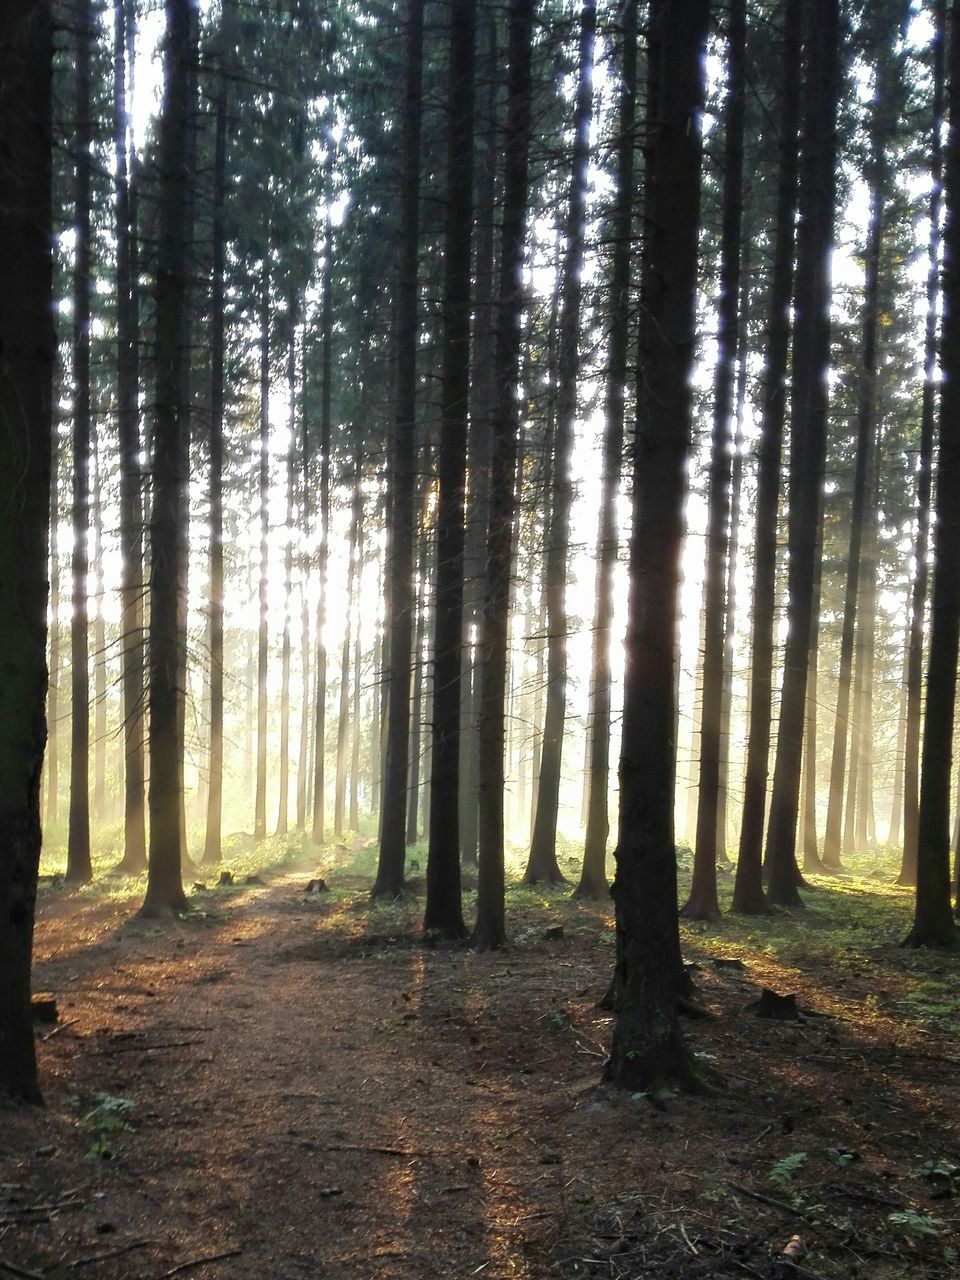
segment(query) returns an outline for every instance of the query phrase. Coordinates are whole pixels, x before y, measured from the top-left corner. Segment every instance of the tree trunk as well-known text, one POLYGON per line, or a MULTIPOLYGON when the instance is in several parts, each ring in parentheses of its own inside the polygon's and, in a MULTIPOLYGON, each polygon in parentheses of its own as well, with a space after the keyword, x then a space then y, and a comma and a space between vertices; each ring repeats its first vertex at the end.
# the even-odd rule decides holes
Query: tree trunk
POLYGON ((421 830, 418 819, 420 808, 421 774, 421 734, 424 721, 423 707, 424 665, 423 649, 427 624, 427 603, 428 557, 429 539, 422 533, 418 555, 418 570, 417 611, 413 660, 413 683, 410 734, 409 775, 406 826, 406 844, 412 845, 417 843, 421 830))
POLYGON ((623 730, 620 770, 621 808, 613 892, 617 938, 616 986, 619 994, 606 1079, 632 1091, 664 1080, 693 1085, 697 1073, 680 1031, 676 1006, 683 976, 678 929, 674 808, 676 756, 676 647, 680 570, 691 425, 690 378, 694 345, 701 154, 699 120, 704 92, 704 51, 710 7, 704 0, 654 0, 649 12, 647 132, 646 233, 642 257, 638 360, 638 403, 630 564, 623 730))
POLYGON ((776 207, 775 246, 770 286, 755 508, 753 609, 751 632, 751 667, 749 717, 742 820, 732 910, 753 915, 768 910, 762 880, 762 854, 770 753, 775 617, 777 534, 783 433, 785 413, 798 173, 797 139, 799 120, 802 9, 800 0, 786 0, 779 117, 781 138, 776 207))
POLYGON ((420 151, 422 103, 423 0, 406 0, 405 94, 402 120, 400 221, 396 304, 395 381, 396 416, 390 474, 392 487, 391 508, 389 647, 387 734, 378 870, 371 896, 395 898, 404 893, 405 809, 408 763, 410 704, 410 674, 413 622, 414 466, 415 462, 418 324, 418 270, 420 151))
POLYGON ((103 822, 106 816, 107 677, 103 558, 104 552, 102 460, 95 435, 92 442, 93 484, 92 531, 94 547, 93 563, 94 641, 94 761, 93 816, 96 821, 103 822))
POLYGON ((183 597, 186 581, 182 533, 187 504, 186 412, 181 400, 185 334, 187 189, 193 179, 186 166, 190 68, 196 57, 190 0, 167 0, 163 98, 159 134, 159 240, 156 288, 156 376, 153 455, 153 498, 151 523, 149 797, 150 828, 148 882, 141 916, 167 915, 188 909, 182 883, 181 801, 182 797, 180 691, 183 597))
POLYGON ((117 870, 137 875, 146 869, 144 700, 145 694, 143 531, 143 483, 138 395, 139 374, 138 329, 138 257, 136 237, 136 209, 133 194, 134 168, 129 107, 133 88, 133 50, 136 28, 136 7, 127 0, 114 0, 114 100, 115 120, 117 299, 117 425, 119 453, 121 583, 120 587, 124 776, 124 854, 117 870))
POLYGON ((49 520, 49 673, 47 699, 48 736, 44 763, 46 792, 45 821, 50 827, 57 822, 59 813, 59 725, 60 705, 59 688, 61 656, 60 597, 61 576, 58 539, 58 527, 60 515, 59 472, 59 429, 55 422, 52 426, 50 511, 49 520))
POLYGON ((316 846, 324 843, 325 812, 326 697, 327 693, 326 604, 330 534, 330 476, 332 429, 332 267, 333 257, 332 226, 328 217, 326 228, 326 242, 325 265, 320 306, 322 367, 321 405, 319 513, 321 531, 317 565, 318 593, 316 612, 316 655, 315 702, 313 804, 311 838, 316 846))
POLYGON ((91 170, 92 114, 90 83, 91 46, 95 38, 93 13, 90 0, 80 0, 75 17, 77 34, 74 142, 75 166, 73 304, 73 452, 71 670, 71 767, 66 882, 82 884, 92 879, 90 839, 89 789, 90 701, 88 602, 91 432, 90 329, 93 261, 91 237, 91 170))
POLYGON ((545 580, 547 604, 547 688, 538 797, 529 857, 524 876, 525 883, 564 881, 556 856, 556 842, 567 688, 567 628, 566 593, 573 491, 571 470, 577 402, 581 300, 589 158, 589 134, 593 103, 593 72, 596 13, 595 0, 584 0, 581 12, 578 83, 574 111, 573 160, 560 280, 561 299, 557 372, 557 410, 552 476, 551 511, 547 537, 545 580))
POLYGON ((259 417, 259 447, 257 457, 260 540, 259 581, 258 590, 259 614, 257 649, 257 728, 254 839, 260 841, 266 837, 266 808, 268 709, 267 705, 269 617, 269 458, 270 318, 269 251, 267 246, 261 266, 259 310, 259 367, 260 390, 259 417))
POLYGON ((855 848, 865 851, 873 844, 875 837, 873 782, 874 749, 873 714, 873 692, 875 681, 875 663, 878 569, 877 525, 879 506, 879 481, 881 468, 879 427, 872 451, 873 477, 870 484, 869 523, 864 539, 863 562, 864 569, 860 623, 863 637, 862 650, 863 679, 860 704, 857 715, 861 730, 862 749, 856 810, 855 848))
MULTIPOLYGON (((804 873, 827 873, 820 858, 817 831, 817 805, 816 801, 818 756, 818 710, 819 656, 817 643, 814 637, 808 656, 807 681, 805 700, 803 757, 799 817, 799 833, 804 873)), ((819 634, 819 611, 821 568, 821 555, 818 550, 818 566, 815 573, 814 602, 812 629, 819 634)), ((798 886, 802 878, 798 875, 798 886)))
POLYGON ((611 633, 614 609, 613 581, 618 552, 617 504, 621 476, 631 301, 630 292, 634 194, 635 105, 637 78, 637 0, 627 0, 619 15, 621 41, 617 149, 617 183, 611 219, 610 323, 597 554, 594 620, 592 638, 585 839, 582 872, 574 896, 599 899, 607 894, 606 858, 609 829, 609 749, 611 726, 611 633))
POLYGON ((465 503, 472 291, 471 263, 473 216, 475 35, 476 0, 460 0, 451 30, 449 63, 447 192, 442 313, 441 431, 438 453, 433 678, 434 700, 431 740, 430 813, 424 931, 453 939, 467 934, 462 914, 459 847, 460 739, 462 699, 465 503))
POLYGON ((716 919, 719 915, 716 873, 718 853, 718 829, 727 565, 730 519, 732 436, 737 351, 743 203, 743 149, 745 106, 745 67, 746 21, 745 0, 731 0, 728 15, 727 95, 724 110, 724 152, 717 347, 706 537, 704 592, 704 651, 697 826, 691 891, 681 913, 693 919, 716 919))
MULTIPOLYGON (((361 728, 362 662, 361 631, 358 605, 354 633, 352 721, 353 727, 351 746, 349 809, 349 830, 355 833, 359 831, 359 785, 361 728)), ((357 572, 357 592, 359 597, 363 555, 361 529, 359 556, 360 563, 357 572)))
POLYGON ((908 621, 905 637, 903 671, 898 700, 898 728, 895 752, 893 784, 893 791, 886 843, 888 847, 895 848, 901 844, 903 813, 903 785, 907 700, 907 686, 909 667, 910 626, 908 621))
POLYGON ((946 0, 933 0, 933 96, 929 146, 931 178, 924 371, 920 443, 917 471, 916 528, 913 551, 915 566, 910 605, 910 628, 904 761, 904 828, 902 862, 897 884, 915 885, 916 876, 920 774, 920 747, 923 689, 924 620, 928 587, 928 557, 932 469, 938 393, 938 317, 940 228, 943 160, 941 141, 944 109, 946 0))
POLYGON ((727 849, 731 739, 731 720, 734 674, 734 646, 737 618, 737 582, 740 558, 740 527, 744 461, 743 423, 746 398, 749 336, 750 272, 750 234, 744 237, 738 322, 736 410, 735 408, 730 513, 730 533, 726 573, 726 591, 722 669, 722 693, 720 713, 720 746, 717 821, 717 862, 729 869, 732 865, 727 849))
POLYGON ((504 894, 504 812, 505 712, 507 687, 508 641, 519 428, 518 382, 521 347, 524 242, 528 194, 529 147, 531 127, 531 73, 534 0, 511 0, 509 14, 506 121, 504 148, 504 176, 495 352, 495 407, 491 427, 493 441, 483 620, 480 641, 481 660, 477 917, 471 941, 478 950, 499 949, 506 941, 504 894))
POLYGON ((949 863, 951 764, 960 621, 960 509, 955 498, 960 490, 960 0, 953 0, 949 6, 950 26, 948 45, 947 110, 950 126, 946 148, 945 191, 946 218, 943 237, 943 315, 940 350, 942 373, 931 625, 922 754, 918 830, 917 883, 913 926, 906 941, 909 946, 954 946, 957 935, 951 912, 949 863))
POLYGON ((768 897, 775 905, 801 906, 797 888, 798 874, 795 855, 808 656, 812 629, 815 564, 820 523, 827 408, 826 372, 829 362, 830 330, 830 263, 833 241, 836 177, 836 121, 840 82, 839 0, 816 0, 809 4, 810 27, 805 115, 799 193, 791 422, 788 593, 789 630, 786 643, 774 779, 767 839, 769 870, 768 897))
POLYGON ((48 532, 51 504, 52 380, 57 348, 53 322, 51 191, 51 19, 49 2, 10 0, 0 7, 0 152, 4 157, 4 198, 0 203, 0 259, 4 264, 4 288, 0 293, 0 422, 0 587, 0 670, 0 778, 0 974, 0 1095, 32 1104, 42 1102, 37 1078, 30 994, 31 953, 41 837, 40 786, 45 733, 48 532))
POLYGON ((288 297, 288 311, 289 333, 287 371, 287 387, 289 404, 287 461, 286 470, 286 543, 284 551, 284 590, 281 662, 281 688, 278 816, 276 834, 285 836, 289 829, 290 721, 290 690, 292 655, 292 643, 294 500, 296 479, 297 432, 296 427, 297 387, 296 338, 299 304, 295 289, 291 288, 288 297))
POLYGON ((354 600, 359 573, 358 566, 358 545, 362 507, 361 447, 359 437, 359 428, 355 428, 357 437, 354 452, 354 478, 350 525, 347 547, 347 575, 344 612, 345 618, 341 651, 339 701, 336 753, 334 815, 334 836, 340 838, 344 832, 344 816, 348 771, 348 752, 350 744, 350 673, 353 627, 355 609, 354 600))
POLYGON ((211 371, 209 443, 209 571, 208 626, 210 698, 209 768, 205 839, 202 861, 205 866, 218 866, 222 855, 222 805, 224 750, 224 589, 223 488, 224 452, 225 242, 224 213, 226 186, 227 79, 222 66, 217 92, 214 152, 214 183, 211 237, 213 257, 211 288, 210 358, 211 371))
POLYGON ((478 841, 478 779, 480 675, 480 635, 482 623, 492 444, 491 421, 495 403, 494 367, 495 315, 494 300, 496 179, 499 141, 497 110, 499 79, 497 21, 491 10, 484 25, 487 39, 483 65, 476 79, 485 89, 479 114, 483 144, 478 158, 475 205, 475 296, 471 360, 470 417, 468 441, 468 484, 464 563, 466 631, 470 639, 463 700, 460 787, 460 853, 462 866, 476 868, 478 841))

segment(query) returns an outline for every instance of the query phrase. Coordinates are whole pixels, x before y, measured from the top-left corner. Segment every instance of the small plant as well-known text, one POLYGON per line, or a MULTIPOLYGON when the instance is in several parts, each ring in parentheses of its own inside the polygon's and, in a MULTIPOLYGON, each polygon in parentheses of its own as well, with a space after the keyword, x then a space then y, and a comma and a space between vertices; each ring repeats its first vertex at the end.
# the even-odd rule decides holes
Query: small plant
POLYGON ((908 1209, 888 1214, 887 1221, 901 1232, 905 1237, 914 1242, 929 1240, 937 1236, 945 1224, 941 1219, 925 1213, 908 1209))
POLYGON ((111 1159, 113 1154, 110 1144, 110 1135, 129 1129, 127 1117, 136 1105, 132 1100, 107 1094, 98 1094, 94 1107, 80 1118, 78 1122, 81 1128, 93 1132, 96 1136, 86 1154, 88 1158, 111 1159))
POLYGON ((805 1163, 807 1159, 807 1152, 794 1152, 777 1161, 771 1168, 768 1175, 769 1181, 782 1191, 788 1190, 795 1174, 805 1163))
POLYGON ((946 1158, 926 1161, 920 1168, 920 1176, 933 1186, 932 1198, 943 1198, 955 1195, 960 1191, 960 1167, 946 1158))

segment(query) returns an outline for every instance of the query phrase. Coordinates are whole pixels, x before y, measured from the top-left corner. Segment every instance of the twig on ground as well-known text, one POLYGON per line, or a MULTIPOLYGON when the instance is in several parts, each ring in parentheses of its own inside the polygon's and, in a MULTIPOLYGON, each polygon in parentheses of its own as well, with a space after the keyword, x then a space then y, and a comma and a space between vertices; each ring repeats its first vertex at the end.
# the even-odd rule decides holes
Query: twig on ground
POLYGON ((813 1222, 810 1216, 801 1209, 788 1203, 765 1195, 740 1184, 731 1181, 727 1184, 734 1190, 764 1204, 777 1209, 789 1215, 797 1217, 808 1222, 813 1222))
POLYGON ((855 1200, 888 1208, 899 1209, 903 1207, 902 1202, 897 1200, 854 1188, 849 1188, 838 1185, 833 1185, 829 1188, 831 1193, 855 1200))
POLYGON ((169 1280, 169 1278, 199 1266, 210 1263, 235 1257, 242 1254, 242 1249, 237 1248, 217 1254, 201 1256, 188 1260, 162 1273, 158 1280, 169 1280))
POLYGON ((766 1280, 762 1273, 745 1263, 732 1257, 731 1259, 725 1260, 756 1280, 766 1280))
POLYGON ((691 1253, 695 1256, 699 1256, 699 1251, 690 1239, 683 1223, 678 1223, 680 1232, 691 1253))
POLYGON ((136 1250, 158 1244, 152 1240, 138 1240, 112 1250, 80 1258, 69 1264, 69 1269, 79 1268, 123 1255, 136 1250))
POLYGON ((330 1152, 370 1153, 407 1158, 432 1158, 432 1153, 418 1150, 410 1150, 385 1146, 347 1144, 325 1145, 324 1150, 330 1152))
POLYGON ((146 1052, 158 1050, 164 1050, 203 1044, 203 1040, 185 1040, 176 1042, 168 1042, 157 1044, 125 1044, 117 1046, 110 1046, 90 1051, 91 1056, 107 1056, 127 1052, 146 1052))
POLYGON ((0 1257, 0 1270, 8 1274, 30 1280, 43 1280, 39 1273, 25 1269, 6 1259, 0 1257))
POLYGON ((81 1018, 73 1018, 73 1019, 60 1023, 41 1037, 41 1042, 47 1042, 66 1028, 77 1024, 81 1018))

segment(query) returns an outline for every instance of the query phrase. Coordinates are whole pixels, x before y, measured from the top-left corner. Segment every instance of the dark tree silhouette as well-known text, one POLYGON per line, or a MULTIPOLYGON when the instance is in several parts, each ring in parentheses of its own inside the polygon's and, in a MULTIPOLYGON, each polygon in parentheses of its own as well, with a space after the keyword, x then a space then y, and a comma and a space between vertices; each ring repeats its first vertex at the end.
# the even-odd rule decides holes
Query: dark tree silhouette
POLYGON ((56 354, 51 249, 51 13, 45 0, 10 0, 0 7, 0 153, 4 158, 4 184, 0 202, 0 259, 4 264, 4 288, 0 292, 0 591, 0 670, 0 778, 0 1036, 0 1095, 32 1103, 40 1103, 30 999, 30 975, 34 916, 40 848, 40 781, 45 737, 47 573, 52 417, 52 378, 56 354))
POLYGON ((451 24, 449 69, 447 191, 442 315, 443 339, 437 509, 434 632, 434 666, 427 888, 424 929, 456 939, 466 934, 461 908, 459 821, 462 679, 465 503, 472 288, 471 271, 473 200, 475 0, 461 0, 451 24))
POLYGON ((789 498, 788 626, 773 788, 767 837, 768 896, 775 905, 800 906, 795 855, 809 646, 812 629, 817 542, 821 516, 827 401, 826 372, 829 361, 830 323, 830 257, 832 253, 836 186, 836 118, 840 86, 840 36, 838 0, 815 0, 804 7, 809 22, 806 70, 806 98, 801 159, 792 374, 789 498))
POLYGON ((945 151, 943 266, 942 272, 943 312, 940 361, 943 377, 940 403, 938 468, 932 587, 932 619, 928 662, 918 826, 917 882, 914 921, 906 945, 955 947, 958 934, 951 912, 949 851, 951 768, 958 657, 960 650, 960 504, 956 501, 960 486, 960 0, 952 0, 949 9, 946 106, 950 125, 945 151))
POLYGON ((190 68, 197 58, 191 0, 166 0, 166 32, 164 52, 164 85, 159 138, 159 238, 156 283, 156 390, 154 416, 149 659, 149 810, 150 824, 148 880, 142 916, 169 915, 188 908, 181 879, 183 855, 181 821, 182 782, 181 655, 185 578, 183 525, 186 519, 187 448, 186 407, 183 402, 183 345, 185 338, 187 188, 192 176, 187 170, 187 136, 191 81, 190 68))
MULTIPOLYGON (((374 897, 397 897, 404 891, 405 819, 409 743, 411 656, 415 606, 413 577, 414 507, 418 324, 417 269, 419 223, 420 147, 422 104, 423 0, 406 0, 405 92, 402 122, 401 202, 396 302, 395 381, 396 417, 392 447, 391 478, 388 615, 387 732, 378 870, 372 893, 374 897)), ((458 833, 451 831, 449 837, 456 843, 458 833)))
POLYGON ((647 129, 646 230, 642 256, 638 362, 638 404, 627 630, 624 712, 620 771, 621 807, 613 892, 617 935, 616 1018, 605 1078, 622 1088, 641 1089, 664 1079, 692 1085, 697 1076, 679 1027, 677 1005, 683 976, 678 929, 674 808, 676 744, 676 664, 679 582, 691 424, 690 370, 692 364, 697 278, 701 153, 700 115, 704 91, 704 52, 709 16, 707 0, 655 0, 649 8, 647 129))
POLYGON ((495 354, 495 402, 492 428, 491 487, 483 620, 480 649, 480 721, 477 918, 473 935, 474 945, 481 950, 499 949, 506 940, 504 898, 504 769, 510 579, 513 560, 516 473, 519 443, 519 411, 517 392, 520 366, 524 236, 527 209, 531 120, 531 83, 533 0, 511 0, 509 18, 505 158, 495 354))

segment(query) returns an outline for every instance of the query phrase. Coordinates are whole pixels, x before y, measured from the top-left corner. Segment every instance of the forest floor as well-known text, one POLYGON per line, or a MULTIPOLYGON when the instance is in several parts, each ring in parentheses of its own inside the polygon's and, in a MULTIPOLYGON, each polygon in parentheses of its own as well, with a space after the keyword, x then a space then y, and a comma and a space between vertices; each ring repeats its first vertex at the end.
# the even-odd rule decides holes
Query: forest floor
POLYGON ((143 887, 127 879, 67 893, 56 880, 40 894, 35 987, 57 995, 60 1022, 37 1030, 45 1109, 0 1111, 0 1275, 109 1278, 408 1280, 607 1277, 928 1278, 960 1276, 960 959, 900 950, 910 900, 867 879, 820 882, 802 913, 684 928, 684 947, 711 1019, 686 1023, 691 1044, 716 1078, 713 1094, 652 1099, 615 1092, 599 1084, 611 1023, 596 1004, 607 983, 613 947, 610 905, 573 902, 565 889, 509 888, 511 948, 494 955, 423 946, 418 929, 423 899, 372 908, 368 899, 369 850, 326 855, 319 867, 331 892, 304 892, 318 865, 289 858, 262 868, 258 883, 195 891, 190 915, 163 924, 135 918, 143 887), (798 996, 800 1021, 763 1021, 747 1008, 763 986, 798 996))

